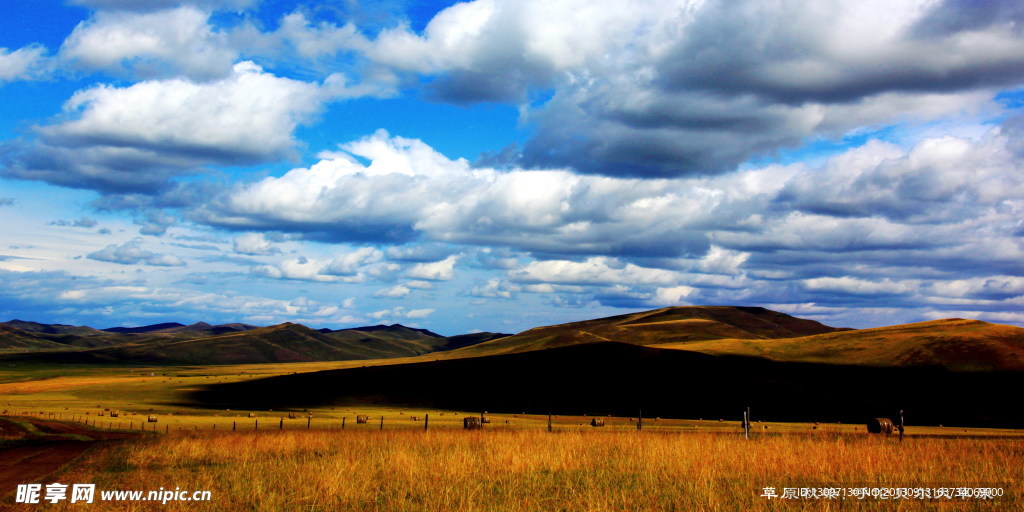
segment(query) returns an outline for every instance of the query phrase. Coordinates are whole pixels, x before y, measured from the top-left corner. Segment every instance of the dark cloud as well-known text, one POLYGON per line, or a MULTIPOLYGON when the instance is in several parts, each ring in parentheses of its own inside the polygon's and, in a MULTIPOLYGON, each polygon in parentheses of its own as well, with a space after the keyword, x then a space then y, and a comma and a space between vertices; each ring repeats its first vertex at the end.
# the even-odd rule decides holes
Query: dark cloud
MULTIPOLYGON (((882 15, 856 3, 835 2, 808 4, 744 0, 738 2, 710 1, 693 7, 655 0, 642 5, 606 3, 592 10, 572 12, 572 23, 555 15, 569 9, 567 5, 528 1, 458 4, 439 14, 422 35, 400 30, 382 32, 369 56, 379 62, 431 77, 423 85, 440 99, 454 103, 500 101, 520 103, 534 132, 523 148, 521 165, 532 168, 570 167, 582 173, 643 177, 701 176, 726 172, 755 157, 766 157, 812 138, 834 138, 864 127, 935 118, 973 108, 991 99, 997 87, 1014 87, 1024 79, 1023 7, 1009 0, 983 3, 947 0, 925 9, 909 4, 895 4, 882 15), (968 40, 959 36, 967 30, 974 36, 968 40)), ((484 159, 512 157, 501 152, 484 159)))
POLYGON ((988 28, 995 24, 1012 24, 1017 31, 1024 30, 1024 5, 1015 0, 989 0, 982 2, 970 0, 944 0, 934 4, 931 8, 910 30, 913 35, 924 38, 942 37, 967 31, 980 31, 988 28))
POLYGON ((49 145, 40 141, 8 141, 0 145, 0 175, 7 178, 40 181, 71 188, 96 190, 106 194, 137 193, 147 195, 154 195, 169 187, 168 180, 173 177, 196 172, 195 161, 172 161, 149 152, 126 148, 104 147, 66 147, 49 145))

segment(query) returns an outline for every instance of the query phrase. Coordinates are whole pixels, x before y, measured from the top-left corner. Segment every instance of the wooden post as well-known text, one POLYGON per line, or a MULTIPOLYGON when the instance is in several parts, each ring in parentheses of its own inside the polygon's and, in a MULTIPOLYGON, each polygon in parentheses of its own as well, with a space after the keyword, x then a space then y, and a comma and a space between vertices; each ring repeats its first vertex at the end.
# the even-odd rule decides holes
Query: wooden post
POLYGON ((283 430, 283 419, 282 417, 279 421, 279 430, 283 430))
POLYGON ((638 431, 642 430, 642 423, 643 419, 642 414, 642 409, 640 409, 639 412, 637 424, 637 429, 638 431))
MULTIPOLYGON (((169 433, 169 424, 166 424, 165 427, 165 434, 169 433)), ((155 426, 154 427, 155 429, 155 426)))
POLYGON ((548 419, 548 431, 550 432, 554 431, 552 429, 552 416, 549 412, 548 419))
POLYGON ((254 431, 258 430, 258 419, 256 419, 254 425, 254 431))
POLYGON ((311 422, 311 416, 307 416, 307 430, 311 429, 310 428, 311 422))
POLYGON ((429 422, 429 414, 425 414, 424 419, 424 430, 426 431, 428 430, 429 422))
POLYGON ((346 429, 345 428, 345 423, 346 419, 347 418, 343 417, 342 424, 342 430, 346 429))
POLYGON ((384 420, 384 416, 382 415, 380 422, 380 429, 378 430, 382 431, 383 429, 384 420))
POLYGON ((899 437, 899 441, 902 442, 904 435, 904 411, 901 409, 899 412, 900 415, 898 427, 899 437))
POLYGON ((743 414, 743 426, 745 435, 745 439, 749 439, 750 429, 750 409, 751 408, 747 407, 743 414))
POLYGON ((237 423, 237 421, 233 421, 232 426, 232 431, 236 431, 237 423))

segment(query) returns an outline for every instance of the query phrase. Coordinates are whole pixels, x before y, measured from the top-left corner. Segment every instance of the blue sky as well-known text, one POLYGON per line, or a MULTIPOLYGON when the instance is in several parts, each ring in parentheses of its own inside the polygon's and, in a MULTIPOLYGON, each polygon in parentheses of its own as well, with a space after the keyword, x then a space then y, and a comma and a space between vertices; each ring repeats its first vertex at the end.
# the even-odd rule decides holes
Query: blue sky
POLYGON ((740 2, 654 0, 642 2, 489 0, 455 3, 414 1, 47 0, 4 5, 0 25, 0 317, 103 327, 177 321, 272 323, 290 321, 331 328, 398 322, 452 335, 476 330, 516 332, 535 326, 674 305, 719 304, 758 305, 839 326, 866 327, 958 316, 1024 326, 1024 15, 1017 2, 910 1, 740 2))

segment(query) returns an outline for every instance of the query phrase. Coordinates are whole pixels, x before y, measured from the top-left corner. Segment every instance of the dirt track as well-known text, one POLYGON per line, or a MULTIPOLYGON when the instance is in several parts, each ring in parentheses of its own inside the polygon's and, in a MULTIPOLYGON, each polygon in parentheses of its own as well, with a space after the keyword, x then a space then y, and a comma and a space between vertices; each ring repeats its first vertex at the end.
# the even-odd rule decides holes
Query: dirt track
POLYGON ((34 433, 15 423, 0 417, 0 433, 9 438, 22 438, 31 444, 0 449, 0 498, 0 506, 10 503, 18 484, 32 483, 47 484, 43 479, 73 461, 98 442, 139 437, 141 433, 120 431, 106 431, 90 428, 80 424, 31 418, 17 418, 18 422, 31 423, 43 434, 34 433), (58 434, 70 434, 88 437, 89 440, 70 440, 58 434))

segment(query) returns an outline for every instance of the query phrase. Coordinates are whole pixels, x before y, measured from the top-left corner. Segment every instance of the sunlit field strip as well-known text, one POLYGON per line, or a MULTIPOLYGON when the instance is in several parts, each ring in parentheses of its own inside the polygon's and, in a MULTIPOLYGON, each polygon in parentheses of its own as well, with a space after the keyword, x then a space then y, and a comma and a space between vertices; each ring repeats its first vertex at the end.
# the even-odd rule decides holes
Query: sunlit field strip
MULTIPOLYGON (((347 431, 185 432, 104 448, 58 478, 62 482, 90 482, 102 489, 156 489, 160 487, 213 491, 213 501, 198 508, 194 504, 168 503, 166 510, 493 510, 497 511, 544 510, 1021 510, 1020 466, 1024 465, 1024 439, 897 439, 866 435, 758 436, 748 441, 737 435, 590 430, 549 433, 542 429, 466 431, 452 429, 371 431, 347 431), (908 500, 896 502, 824 502, 783 504, 760 497, 763 488, 812 485, 900 487, 937 484, 964 486, 997 483, 1007 486, 1005 496, 995 503, 949 503, 908 500)), ((53 510, 67 510, 70 505, 57 505, 53 510)))

